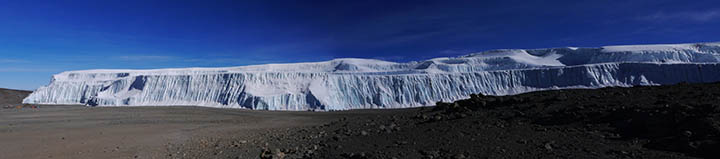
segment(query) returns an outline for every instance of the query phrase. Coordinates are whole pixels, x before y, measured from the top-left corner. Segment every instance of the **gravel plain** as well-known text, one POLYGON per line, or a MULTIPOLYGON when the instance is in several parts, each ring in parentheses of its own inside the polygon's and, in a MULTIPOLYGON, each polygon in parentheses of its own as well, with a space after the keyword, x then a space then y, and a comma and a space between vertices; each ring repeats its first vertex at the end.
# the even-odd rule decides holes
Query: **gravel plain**
MULTIPOLYGON (((36 108, 28 105, 22 108, 11 107, 0 109, 0 158, 358 158, 446 158, 451 159, 474 158, 713 158, 719 156, 720 138, 720 83, 704 84, 683 84, 664 86, 543 91, 509 96, 492 96, 474 95, 469 99, 446 103, 438 102, 437 106, 406 109, 338 111, 334 112, 295 112, 160 106, 152 107, 99 107, 42 105, 36 108)), ((17 105, 17 95, 10 98, 3 97, 4 104, 17 105)))

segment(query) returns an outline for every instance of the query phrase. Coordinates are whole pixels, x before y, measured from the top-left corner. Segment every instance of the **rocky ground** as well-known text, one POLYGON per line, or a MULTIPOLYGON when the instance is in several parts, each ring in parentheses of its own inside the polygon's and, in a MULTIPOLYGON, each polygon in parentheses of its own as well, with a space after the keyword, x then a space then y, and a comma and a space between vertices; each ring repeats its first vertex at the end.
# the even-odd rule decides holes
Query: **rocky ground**
MULTIPOLYGON (((436 107, 396 110, 392 113, 371 116, 345 117, 320 126, 265 133, 265 143, 258 145, 264 150, 255 157, 266 158, 472 158, 715 158, 720 155, 720 83, 707 84, 682 84, 670 86, 622 88, 608 88, 592 90, 568 90, 546 91, 499 97, 491 96, 473 95, 471 99, 462 100, 451 103, 438 103, 436 107)), ((234 148, 236 141, 228 141, 216 151, 229 152, 224 158, 231 158, 235 154, 243 154, 234 148)))
POLYGON ((18 106, 27 95, 31 93, 30 91, 14 90, 0 88, 0 107, 13 107, 18 106))
POLYGON ((95 108, 75 106, 42 106, 37 109, 5 109, 0 111, 0 150, 0 158, 254 158, 447 158, 451 159, 472 158, 715 158, 720 155, 720 89, 720 83, 706 84, 682 84, 670 86, 543 91, 503 97, 474 95, 469 99, 446 103, 439 102, 436 107, 387 110, 359 110, 335 112, 277 112, 189 107, 157 107, 95 108))

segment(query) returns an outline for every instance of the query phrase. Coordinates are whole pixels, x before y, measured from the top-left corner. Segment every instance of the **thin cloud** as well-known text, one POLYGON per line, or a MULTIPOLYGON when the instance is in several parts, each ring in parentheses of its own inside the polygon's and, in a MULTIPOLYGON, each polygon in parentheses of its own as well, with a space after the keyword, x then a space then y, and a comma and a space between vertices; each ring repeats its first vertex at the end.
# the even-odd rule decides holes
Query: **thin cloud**
POLYGON ((198 64, 201 65, 207 65, 234 66, 251 65, 256 64, 277 63, 279 62, 276 60, 262 60, 254 59, 232 58, 195 58, 193 59, 185 59, 181 60, 181 62, 198 64))
POLYGON ((453 49, 449 49, 447 50, 443 50, 438 53, 441 55, 464 55, 469 54, 477 51, 466 50, 468 49, 458 50, 453 49))
POLYGON ((708 22, 718 20, 720 20, 720 9, 713 10, 697 11, 675 12, 658 12, 654 14, 639 17, 638 20, 649 21, 685 21, 704 22, 708 22))
POLYGON ((171 56, 165 56, 147 55, 131 55, 127 56, 117 56, 112 58, 125 61, 165 61, 177 59, 177 57, 171 56))
MULTIPOLYGON (((469 7, 451 7, 454 9, 447 9, 433 5, 431 6, 419 6, 413 9, 389 13, 385 15, 365 19, 371 23, 360 23, 349 26, 342 30, 344 35, 338 38, 339 45, 344 45, 344 47, 375 48, 389 47, 401 45, 410 45, 420 41, 430 41, 442 39, 444 41, 451 41, 478 37, 480 33, 488 32, 490 30, 497 27, 498 24, 494 24, 479 20, 474 13, 477 8, 469 7)), ((487 11, 485 15, 492 15, 501 14, 496 11, 487 11)))
POLYGON ((23 63, 27 62, 26 60, 10 59, 0 59, 0 63, 23 63))
POLYGON ((443 50, 439 52, 439 54, 446 55, 453 55, 458 54, 461 52, 457 50, 443 50))
POLYGON ((375 59, 387 61, 403 61, 408 59, 408 57, 404 56, 378 56, 376 57, 372 57, 372 59, 375 59))
POLYGON ((37 68, 0 68, 0 72, 54 72, 58 70, 53 69, 37 68))

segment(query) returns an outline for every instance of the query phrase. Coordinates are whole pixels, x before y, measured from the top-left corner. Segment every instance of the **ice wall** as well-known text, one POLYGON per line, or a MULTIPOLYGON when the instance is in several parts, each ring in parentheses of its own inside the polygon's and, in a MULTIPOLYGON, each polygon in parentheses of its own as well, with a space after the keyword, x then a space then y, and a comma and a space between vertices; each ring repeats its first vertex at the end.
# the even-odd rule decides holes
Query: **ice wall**
POLYGON ((437 58, 419 62, 399 63, 362 59, 338 59, 324 62, 285 64, 274 64, 221 68, 201 68, 138 70, 92 70, 64 72, 53 76, 52 82, 47 86, 39 88, 25 99, 23 103, 46 104, 83 104, 95 106, 166 106, 181 105, 278 110, 334 110, 413 107, 432 105, 438 101, 450 101, 468 97, 472 92, 493 95, 505 95, 541 90, 571 88, 595 88, 613 86, 656 85, 683 82, 709 82, 720 81, 720 43, 703 43, 698 44, 608 46, 600 48, 572 48, 496 50, 452 58, 437 58))

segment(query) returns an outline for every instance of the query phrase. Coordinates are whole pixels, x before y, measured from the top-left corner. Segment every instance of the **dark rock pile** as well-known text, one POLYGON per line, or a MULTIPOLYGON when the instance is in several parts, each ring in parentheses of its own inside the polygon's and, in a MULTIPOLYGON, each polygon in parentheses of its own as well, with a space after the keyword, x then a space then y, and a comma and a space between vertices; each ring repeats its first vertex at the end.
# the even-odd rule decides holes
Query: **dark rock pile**
POLYGON ((359 111, 373 111, 375 115, 357 116, 345 118, 319 126, 288 130, 283 133, 270 133, 256 143, 265 143, 257 147, 259 158, 349 158, 353 159, 384 158, 462 159, 467 158, 698 158, 715 158, 720 155, 720 122, 720 83, 706 84, 682 84, 666 86, 541 91, 510 96, 495 96, 473 95, 468 99, 448 103, 438 102, 435 107, 425 107, 413 109, 383 110, 354 110, 359 111))
POLYGON ((586 131, 601 131, 615 135, 607 138, 625 141, 639 139, 650 140, 643 147, 653 149, 680 152, 695 156, 709 158, 720 155, 720 94, 717 84, 680 84, 675 86, 622 88, 608 88, 596 90, 581 90, 549 91, 501 97, 478 95, 473 94, 470 99, 461 100, 451 103, 438 102, 434 110, 443 112, 439 119, 465 117, 471 111, 495 109, 499 118, 507 120, 520 120, 544 126, 556 126, 563 125, 584 127, 586 131))

